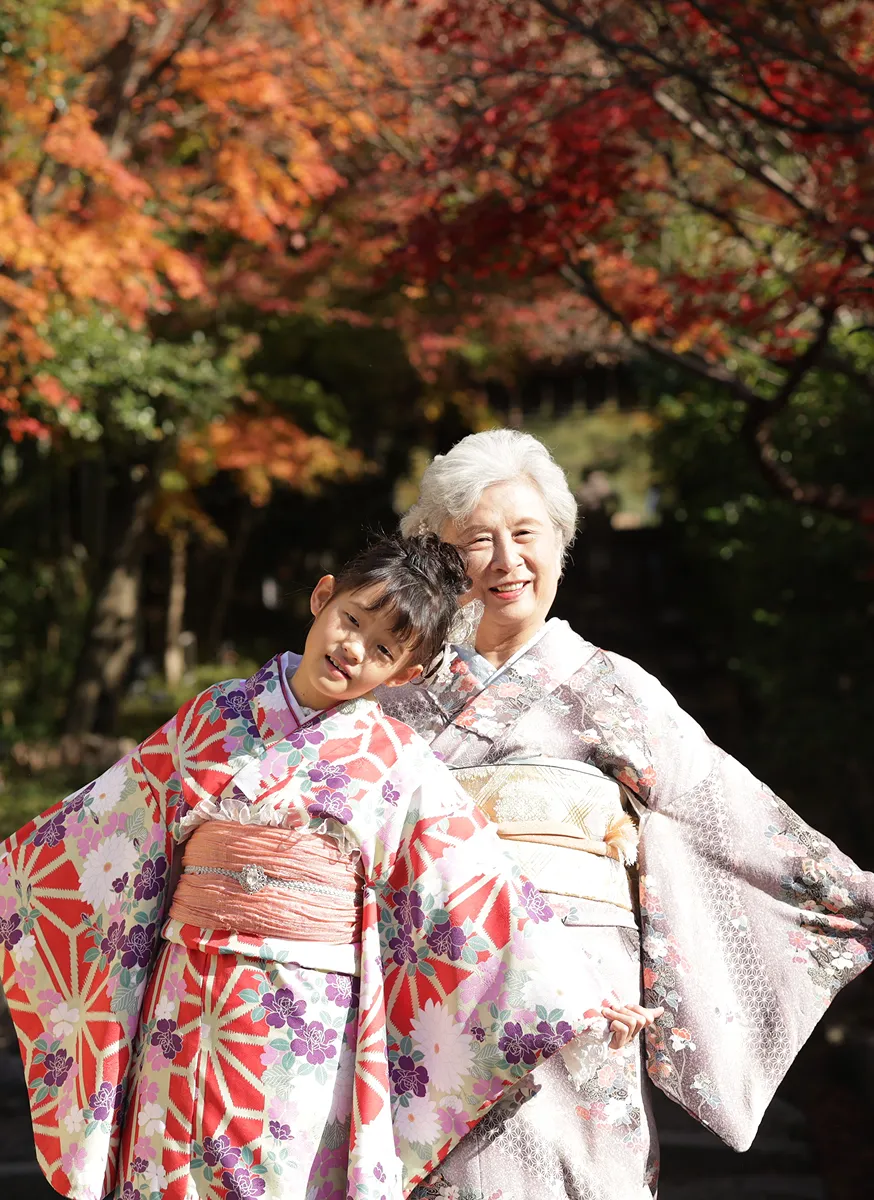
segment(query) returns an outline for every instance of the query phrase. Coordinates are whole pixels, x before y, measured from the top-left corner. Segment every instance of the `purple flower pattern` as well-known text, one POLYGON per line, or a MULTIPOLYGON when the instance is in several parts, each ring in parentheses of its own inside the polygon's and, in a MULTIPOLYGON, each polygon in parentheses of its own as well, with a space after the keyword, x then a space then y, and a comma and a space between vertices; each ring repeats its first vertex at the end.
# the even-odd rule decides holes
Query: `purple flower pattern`
POLYGON ((173 1019, 158 1019, 156 1030, 151 1037, 151 1045, 162 1048, 164 1057, 171 1062, 182 1049, 182 1039, 176 1032, 177 1024, 173 1019))
POLYGON ((333 1029, 326 1029, 321 1022, 314 1021, 297 1031, 295 1037, 291 1042, 291 1049, 297 1056, 305 1056, 308 1062, 315 1065, 320 1065, 327 1059, 335 1057, 338 1049, 331 1044, 337 1037, 337 1031, 333 1029))
POLYGON ((350 785, 350 778, 343 766, 329 761, 320 759, 308 771, 309 778, 315 784, 319 784, 325 789, 332 791, 342 791, 350 785))
POLYGON ((348 1008, 357 1006, 358 1002, 359 979, 346 975, 328 973, 326 977, 326 999, 333 1001, 339 1008, 348 1008))
POLYGON ((292 1133, 289 1125, 281 1123, 277 1120, 271 1120, 269 1123, 269 1130, 272 1137, 277 1140, 282 1141, 292 1140, 292 1133))
POLYGON ((122 943, 122 966, 131 969, 137 966, 144 967, 148 965, 152 952, 156 928, 155 922, 145 926, 138 924, 133 925, 122 943))
POLYGON ((116 921, 110 923, 100 943, 100 951, 106 958, 108 962, 112 962, 122 945, 125 935, 124 921, 116 921))
POLYGON ((290 988, 279 988, 274 993, 268 992, 261 995, 261 1004, 267 1012, 266 1021, 271 1027, 279 1029, 287 1025, 290 1029, 297 1030, 301 1029, 307 1024, 304 1016, 306 1009, 306 1002, 297 999, 290 988))
POLYGON ((521 1024, 517 1022, 504 1022, 504 1036, 499 1039, 498 1048, 503 1051, 508 1063, 513 1064, 523 1062, 527 1065, 532 1066, 536 1063, 537 1057, 536 1035, 529 1033, 523 1034, 521 1024))
POLYGON ((120 1106, 124 1095, 124 1089, 121 1084, 115 1085, 108 1081, 104 1081, 100 1085, 96 1093, 92 1093, 87 1100, 92 1111, 93 1119, 97 1121, 107 1121, 120 1106))
POLYGON ((167 868, 167 858, 163 855, 159 855, 154 860, 147 859, 134 880, 134 894, 137 900, 147 900, 155 898, 164 888, 167 868))
POLYGON ((314 818, 330 818, 346 825, 352 818, 352 811, 346 802, 344 793, 322 790, 307 807, 307 812, 314 818))
POLYGON ((78 792, 72 795, 65 800, 63 804, 63 811, 64 815, 72 815, 82 810, 85 802, 94 787, 94 782, 92 782, 78 792))
POLYGON ((304 750, 307 745, 317 745, 325 740, 325 734, 320 730, 316 728, 311 728, 303 727, 296 730, 288 736, 287 741, 290 746, 295 749, 300 751, 304 750))
POLYGON ((205 1164, 210 1167, 214 1168, 220 1165, 224 1168, 233 1169, 239 1162, 242 1156, 241 1150, 231 1145, 229 1137, 223 1134, 217 1137, 208 1137, 204 1138, 202 1158, 205 1164))
POLYGON ((225 1170, 222 1175, 222 1182, 227 1191, 226 1200, 245 1200, 250 1197, 259 1197, 263 1195, 266 1189, 266 1182, 261 1176, 252 1173, 243 1165, 231 1171, 225 1170))
POLYGON ((393 952, 392 958, 398 966, 403 966, 405 962, 414 963, 418 961, 417 951, 408 928, 401 927, 395 937, 389 939, 389 946, 393 952))
POLYGON ((49 1087, 58 1087, 62 1085, 73 1065, 73 1058, 61 1050, 51 1053, 46 1053, 43 1065, 45 1069, 44 1084, 49 1087))
POLYGON ((142 1194, 139 1188, 134 1185, 131 1181, 125 1181, 119 1200, 142 1200, 142 1194))
POLYGON ((15 913, 8 917, 0 917, 0 941, 6 945, 7 949, 11 949, 23 937, 23 930, 20 928, 21 924, 21 918, 19 914, 15 913))
POLYGON ((420 1097, 424 1096, 429 1078, 427 1069, 423 1066, 417 1065, 412 1057, 407 1055, 402 1055, 390 1066, 390 1074, 394 1090, 397 1095, 411 1094, 420 1097))
POLYGON ((448 920, 434 925, 432 932, 426 936, 427 943, 435 954, 447 957, 454 962, 460 960, 468 938, 461 928, 453 925, 448 920))
POLYGON ((383 784, 382 791, 383 800, 395 807, 400 797, 400 792, 392 785, 391 781, 387 781, 383 784))
POLYGON ((533 922, 540 923, 554 917, 554 912, 542 895, 530 881, 526 881, 523 887, 521 896, 525 909, 533 922))
POLYGON ((413 889, 409 890, 399 889, 392 894, 391 902, 395 909, 395 917, 401 927, 421 929, 424 923, 425 917, 422 899, 420 893, 413 889))
POLYGON ((37 829, 33 836, 33 841, 35 845, 53 847, 59 845, 64 839, 66 832, 64 821, 65 813, 61 811, 55 815, 52 819, 37 829))
POLYGON ((248 696, 242 689, 237 689, 225 694, 219 694, 216 698, 216 705, 222 715, 226 720, 231 721, 238 719, 245 721, 251 725, 255 723, 248 696))
POLYGON ((546 1021, 542 1021, 538 1024, 535 1039, 536 1046, 541 1049, 545 1060, 573 1039, 575 1033, 572 1027, 567 1021, 559 1021, 554 1028, 546 1021))

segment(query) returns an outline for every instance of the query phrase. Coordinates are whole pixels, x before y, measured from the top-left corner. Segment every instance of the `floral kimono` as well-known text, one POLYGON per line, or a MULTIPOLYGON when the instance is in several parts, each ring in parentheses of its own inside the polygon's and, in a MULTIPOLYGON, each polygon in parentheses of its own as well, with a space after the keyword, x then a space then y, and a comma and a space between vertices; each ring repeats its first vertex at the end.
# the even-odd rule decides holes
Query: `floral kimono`
POLYGON ((282 654, 249 679, 216 685, 186 704, 164 727, 95 781, 36 819, 0 847, 0 964, 9 1007, 20 1036, 39 1162, 54 1189, 77 1200, 96 1200, 109 1191, 119 1200, 242 1200, 243 1196, 293 1200, 399 1200, 539 1061, 560 1050, 597 1065, 604 1053, 605 1023, 590 1010, 604 994, 588 962, 555 969, 564 930, 504 852, 484 819, 414 733, 366 698, 320 713, 299 709, 286 682, 298 659, 282 654), (209 820, 326 834, 355 856, 361 887, 361 942, 345 945, 255 937, 166 919, 175 847, 209 820))
MULTIPOLYGON (((494 820, 535 821, 551 815, 558 796, 548 778, 573 778, 577 801, 565 805, 565 819, 602 838, 589 824, 624 792, 639 820, 639 873, 629 869, 624 887, 614 874, 594 871, 593 855, 576 852, 578 883, 569 877, 567 855, 539 873, 524 864, 550 905, 562 913, 569 944, 591 952, 624 1001, 632 1000, 642 977, 644 1004, 665 1006, 664 1016, 646 1033, 645 1070, 655 1084, 738 1151, 748 1148, 777 1085, 836 992, 872 959, 874 875, 861 871, 827 839, 810 828, 765 786, 714 744, 656 680, 628 659, 597 649, 556 619, 499 672, 469 647, 456 647, 438 681, 428 690, 406 687, 386 696, 386 707, 418 730, 494 820)), ((561 1059, 541 1066, 449 1156, 424 1195, 459 1194, 465 1198, 582 1197, 593 1200, 639 1200, 656 1192, 657 1150, 637 1049, 633 1047, 614 1054, 579 1091, 572 1087, 561 1059)))

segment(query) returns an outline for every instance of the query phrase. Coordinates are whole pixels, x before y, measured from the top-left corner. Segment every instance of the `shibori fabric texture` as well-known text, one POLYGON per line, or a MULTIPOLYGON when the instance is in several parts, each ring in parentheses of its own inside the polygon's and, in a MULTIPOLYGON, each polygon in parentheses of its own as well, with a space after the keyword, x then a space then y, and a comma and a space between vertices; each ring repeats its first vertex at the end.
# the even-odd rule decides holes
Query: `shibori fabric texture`
MULTIPOLYGON (((385 706, 419 731, 450 767, 501 771, 507 764, 548 760, 591 765, 631 793, 639 818, 639 872, 631 875, 638 899, 644 1004, 665 1006, 664 1016, 646 1033, 645 1070, 656 1085, 737 1150, 747 1148, 782 1076, 835 994, 871 962, 874 921, 874 875, 859 868, 743 767, 713 744, 658 681, 633 662, 588 643, 555 618, 528 648, 499 673, 469 647, 456 647, 438 681, 427 691, 406 687, 384 697, 385 706)), ((537 1069, 525 1086, 534 1097, 511 1112, 506 1102, 489 1117, 502 1128, 488 1140, 480 1129, 468 1142, 482 1142, 482 1154, 463 1148, 450 1157, 445 1178, 471 1195, 523 1196, 525 1187, 506 1183, 509 1159, 521 1155, 540 1130, 536 1173, 543 1193, 619 1200, 653 1194, 657 1181, 656 1145, 640 1080, 627 1053, 625 1059, 601 1070, 579 1094, 568 1088, 557 1060, 537 1069), (550 1128, 564 1130, 549 1154, 550 1128), (553 1170, 555 1193, 541 1183, 553 1170), (564 1181, 579 1174, 572 1191, 564 1181)), ((634 920, 605 893, 600 904, 582 901, 563 914, 570 933, 597 953, 612 983, 628 960, 634 920)), ((536 878, 552 907, 558 907, 543 871, 536 878)), ((536 817, 536 807, 513 815, 536 817)))
POLYGON ((75 1200, 95 1200, 110 1191, 120 1200, 278 1198, 392 1200, 408 1192, 503 1094, 580 1030, 582 1052, 595 1070, 605 1051, 605 1023, 592 1013, 605 989, 588 963, 557 967, 563 931, 537 891, 522 879, 484 819, 414 733, 366 699, 307 717, 293 705, 286 683, 298 656, 279 655, 250 679, 216 685, 189 702, 164 727, 94 782, 58 804, 0 846, 0 954, 3 984, 21 1042, 39 1160, 52 1187, 75 1200), (174 852, 198 823, 211 820, 272 825, 330 835, 359 858, 363 901, 361 943, 355 946, 262 939, 165 920, 174 852))

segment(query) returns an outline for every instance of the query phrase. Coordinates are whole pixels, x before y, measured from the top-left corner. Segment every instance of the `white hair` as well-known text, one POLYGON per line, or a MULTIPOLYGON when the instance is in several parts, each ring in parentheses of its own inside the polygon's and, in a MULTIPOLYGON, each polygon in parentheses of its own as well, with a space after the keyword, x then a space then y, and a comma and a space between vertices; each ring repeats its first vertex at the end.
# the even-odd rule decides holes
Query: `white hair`
POLYGON ((463 438, 445 455, 437 455, 426 469, 421 481, 419 501, 401 519, 401 532, 406 536, 430 532, 441 534, 447 523, 463 521, 475 508, 485 490, 494 485, 527 480, 539 491, 559 539, 563 558, 575 536, 578 514, 577 503, 569 487, 564 472, 552 457, 545 445, 531 435, 516 430, 500 429, 471 434, 463 438))

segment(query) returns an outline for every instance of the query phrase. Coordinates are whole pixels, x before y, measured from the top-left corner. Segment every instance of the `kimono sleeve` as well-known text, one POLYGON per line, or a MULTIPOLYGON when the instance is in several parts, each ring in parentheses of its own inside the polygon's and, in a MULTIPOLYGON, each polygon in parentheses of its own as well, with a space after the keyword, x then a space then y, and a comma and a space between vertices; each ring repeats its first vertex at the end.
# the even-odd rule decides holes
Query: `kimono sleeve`
POLYGON ((600 740, 596 761, 635 792, 640 802, 640 895, 645 1003, 665 1005, 665 1015, 648 1033, 648 1069, 653 1082, 736 1149, 747 1149, 779 1082, 835 994, 871 961, 874 918, 874 874, 862 871, 827 838, 813 830, 749 771, 714 745, 655 678, 619 656, 604 656, 613 670, 604 670, 591 710, 600 740))
POLYGON ((0 974, 23 1058, 38 1160, 50 1185, 64 1196, 92 1200, 114 1188, 121 1112, 125 1102, 128 1067, 153 953, 160 933, 180 793, 175 751, 174 720, 94 781, 54 806, 0 845, 0 974))
POLYGON ((533 884, 523 879, 489 824, 443 766, 426 751, 419 766, 396 857, 377 895, 384 981, 391 1101, 396 1141, 403 1166, 405 1191, 425 1177, 503 1094, 535 1066, 575 1038, 574 1053, 581 1064, 588 1059, 591 1074, 603 1060, 608 1034, 598 1009, 608 990, 586 957, 568 955, 565 931, 533 884))

